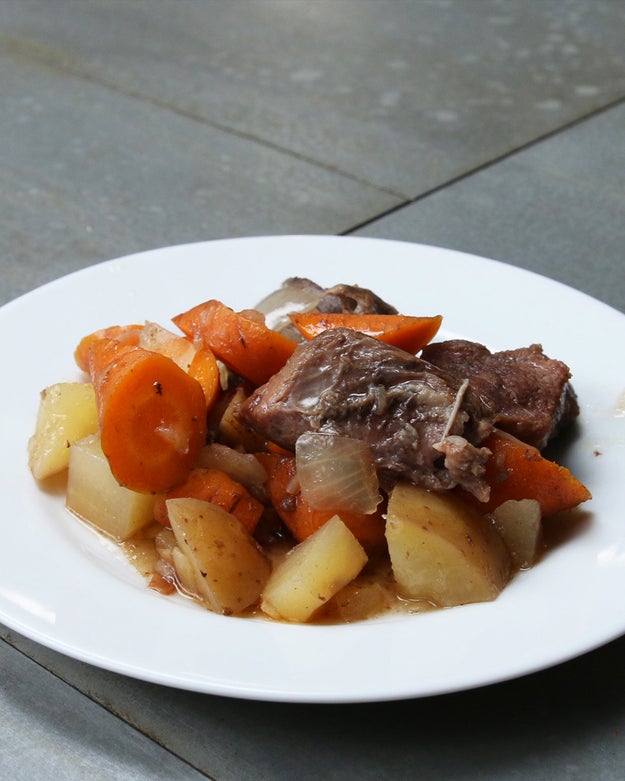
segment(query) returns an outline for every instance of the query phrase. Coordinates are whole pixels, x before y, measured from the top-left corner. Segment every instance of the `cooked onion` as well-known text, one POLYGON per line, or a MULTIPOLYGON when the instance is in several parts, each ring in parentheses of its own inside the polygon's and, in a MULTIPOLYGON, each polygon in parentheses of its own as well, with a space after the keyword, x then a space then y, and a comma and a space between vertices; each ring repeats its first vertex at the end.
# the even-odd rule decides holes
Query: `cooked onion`
POLYGON ((286 280, 281 287, 264 298, 254 308, 265 315, 265 324, 270 328, 299 341, 303 339, 300 333, 292 324, 288 317, 289 313, 308 311, 316 307, 323 292, 322 288, 308 280, 295 278, 286 280))
POLYGON ((344 510, 368 514, 374 512, 381 499, 378 488, 378 481, 370 449, 366 443, 347 437, 333 434, 308 432, 300 436, 296 443, 296 466, 303 498, 315 509, 344 510))
POLYGON ((237 451, 225 445, 217 443, 209 444, 200 452, 199 465, 205 468, 216 469, 225 472, 236 481, 248 488, 260 485, 265 482, 267 475, 265 469, 253 455, 237 451))

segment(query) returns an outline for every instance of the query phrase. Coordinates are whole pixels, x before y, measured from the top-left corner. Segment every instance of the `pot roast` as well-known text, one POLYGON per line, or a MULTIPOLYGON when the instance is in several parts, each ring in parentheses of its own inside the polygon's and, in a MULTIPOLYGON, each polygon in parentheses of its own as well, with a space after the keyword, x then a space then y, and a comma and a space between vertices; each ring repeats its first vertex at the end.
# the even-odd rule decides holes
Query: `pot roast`
POLYGON ((460 485, 484 502, 488 497, 488 487, 483 478, 484 466, 490 452, 479 445, 492 429, 492 412, 467 383, 402 350, 355 331, 334 328, 299 346, 284 368, 251 395, 242 410, 246 423, 263 436, 292 451, 299 436, 308 431, 333 433, 364 441, 370 446, 381 484, 391 485, 401 478, 437 491, 460 485))
POLYGON ((469 381, 470 386, 483 401, 494 410, 494 426, 515 436, 528 444, 541 449, 580 413, 575 393, 570 383, 570 372, 565 363, 545 356, 540 345, 533 344, 529 347, 492 353, 484 345, 464 340, 451 340, 427 345, 421 353, 423 359, 445 372, 469 381))

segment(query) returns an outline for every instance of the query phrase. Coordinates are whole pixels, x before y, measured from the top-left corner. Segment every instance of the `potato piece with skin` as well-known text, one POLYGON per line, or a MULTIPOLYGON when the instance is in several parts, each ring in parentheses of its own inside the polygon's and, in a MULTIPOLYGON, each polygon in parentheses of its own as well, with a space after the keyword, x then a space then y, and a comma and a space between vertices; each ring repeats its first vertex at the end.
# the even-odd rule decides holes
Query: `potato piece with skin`
POLYGON ((393 572, 400 595, 411 599, 426 600, 439 607, 445 607, 492 600, 496 598, 508 581, 510 573, 510 556, 502 538, 489 520, 451 494, 436 493, 410 484, 397 484, 390 494, 386 526, 386 534, 393 572))
POLYGON ((351 582, 337 593, 331 601, 332 615, 336 614, 337 618, 343 623, 347 623, 365 620, 380 615, 393 609, 396 599, 394 592, 390 591, 377 581, 361 583, 357 580, 351 582))
POLYGON ((98 431, 98 419, 93 384, 81 382, 65 382, 52 385, 42 391, 34 434, 30 439, 28 445, 29 466, 34 477, 39 481, 62 471, 68 467, 70 454, 69 449, 71 444, 98 431))
MULTIPOLYGON (((209 502, 192 498, 173 498, 166 501, 167 510, 178 548, 186 560, 180 567, 182 587, 195 593, 212 611, 226 615, 239 614, 257 603, 270 573, 271 565, 255 541, 236 517, 209 502)), ((175 553, 174 566, 178 560, 175 553)))
POLYGON ((112 473, 107 459, 103 452, 98 435, 91 435, 70 446, 69 469, 66 496, 66 506, 72 512, 115 539, 125 541, 153 521, 154 496, 138 493, 119 485, 112 473))
POLYGON ((334 516, 312 535, 289 551, 272 573, 262 595, 261 608, 269 617, 295 622, 307 622, 319 608, 358 575, 367 562, 368 558, 363 548, 338 515, 334 516))
POLYGON ((189 595, 202 600, 202 584, 197 580, 200 576, 190 559, 184 554, 178 546, 173 548, 172 557, 172 562, 178 582, 182 590, 189 595))

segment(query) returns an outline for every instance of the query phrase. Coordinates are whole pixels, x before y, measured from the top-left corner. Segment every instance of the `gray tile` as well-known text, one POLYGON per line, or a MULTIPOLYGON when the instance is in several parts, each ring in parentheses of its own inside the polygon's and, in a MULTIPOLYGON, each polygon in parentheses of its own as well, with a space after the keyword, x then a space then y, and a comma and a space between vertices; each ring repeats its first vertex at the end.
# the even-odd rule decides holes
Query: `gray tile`
POLYGON ((329 0, 230 0, 226 3, 213 0, 93 0, 81 4, 70 0, 5 0, 0 7, 2 41, 22 56, 38 58, 56 68, 109 84, 117 90, 165 104, 217 127, 286 150, 296 159, 304 158, 411 198, 625 95, 625 5, 618 0, 329 0))
POLYGON ((87 778, 97 781, 153 781, 174 779, 198 781, 206 777, 178 759, 86 697, 69 686, 5 643, 0 640, 0 777, 12 781, 36 781, 53 778, 59 781, 83 781, 87 778))
POLYGON ((0 255, 3 272, 1 297, 4 301, 38 284, 95 261, 159 246, 230 236, 281 233, 336 233, 401 201, 390 194, 231 133, 225 133, 205 123, 77 77, 60 74, 48 66, 0 50, 1 151, 0 182, 0 255))
POLYGON ((620 736, 625 730, 625 680, 621 673, 625 638, 558 668, 504 684, 443 697, 391 703, 331 706, 252 702, 201 695, 132 680, 70 660, 5 630, 4 636, 63 679, 106 706, 211 777, 223 781, 261 781, 326 779, 376 781, 380 779, 411 780, 416 777, 443 778, 453 781, 499 781, 503 778, 527 781, 586 781, 590 778, 611 781, 620 780, 625 762, 625 747, 620 736), (571 684, 584 680, 584 687, 571 684))
MULTIPOLYGON (((164 244, 255 233, 346 232, 415 196, 428 196, 369 224, 358 233, 450 246, 500 259, 559 278, 622 308, 625 297, 623 265, 624 145, 625 106, 621 105, 452 184, 448 182, 625 96, 624 4, 619 0, 99 0, 0 0, 0 302, 69 270, 109 257, 164 244)), ((341 707, 246 702, 199 695, 132 680, 66 658, 0 627, 0 684, 0 778, 141 779, 212 777, 219 780, 441 778, 460 781, 621 779, 625 759, 625 682, 622 671, 625 638, 556 669, 506 684, 429 700, 341 707)))
POLYGON ((443 246, 505 261, 554 278, 586 292, 618 309, 625 310, 625 104, 621 104, 521 152, 376 221, 356 232, 361 235, 412 241, 443 246))

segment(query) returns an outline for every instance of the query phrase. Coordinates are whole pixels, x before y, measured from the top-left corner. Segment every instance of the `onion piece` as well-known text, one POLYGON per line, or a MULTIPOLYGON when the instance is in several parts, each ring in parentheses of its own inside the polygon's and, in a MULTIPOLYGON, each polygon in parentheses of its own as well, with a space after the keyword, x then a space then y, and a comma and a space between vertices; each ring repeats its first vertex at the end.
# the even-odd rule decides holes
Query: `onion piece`
POLYGON ((198 465, 205 468, 217 469, 226 473, 236 481, 248 488, 261 485, 267 480, 267 472, 257 459, 251 454, 240 452, 220 443, 213 443, 203 447, 198 460, 198 465))
POLYGON ((297 278, 286 279, 281 287, 271 293, 260 301, 254 308, 265 315, 265 323, 269 328, 285 334, 297 341, 303 341, 303 336, 293 325, 288 317, 289 313, 309 311, 316 307, 323 292, 322 288, 309 280, 297 278))
POLYGON ((302 496, 311 507, 322 510, 342 510, 369 514, 374 513, 381 499, 374 462, 369 446, 363 442, 349 437, 326 433, 307 432, 301 435, 296 442, 296 465, 302 496))

